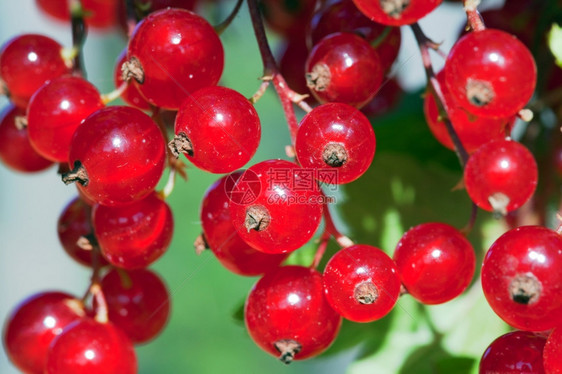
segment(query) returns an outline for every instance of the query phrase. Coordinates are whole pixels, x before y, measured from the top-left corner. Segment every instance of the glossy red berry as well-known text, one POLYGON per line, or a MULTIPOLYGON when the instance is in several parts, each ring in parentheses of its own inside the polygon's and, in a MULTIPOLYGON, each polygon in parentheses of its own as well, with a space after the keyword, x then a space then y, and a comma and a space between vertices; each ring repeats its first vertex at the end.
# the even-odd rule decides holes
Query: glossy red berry
POLYGON ((401 285, 396 265, 392 259, 380 249, 367 245, 353 245, 353 246, 342 249, 332 256, 325 267, 323 275, 323 281, 326 300, 344 318, 357 322, 369 322, 377 320, 388 314, 397 302, 401 285))
POLYGON ((66 21, 70 19, 69 5, 66 0, 64 1, 40 0, 35 0, 37 5, 42 11, 55 18, 61 21, 66 21))
POLYGON ((489 117, 509 117, 514 115, 525 106, 531 97, 535 88, 537 71, 534 59, 527 47, 513 36, 503 31, 492 29, 486 29, 469 33, 457 41, 451 50, 444 67, 445 75, 445 82, 452 97, 459 107, 475 115, 489 117))
POLYGON ((155 273, 147 269, 128 271, 112 269, 102 278, 101 283, 102 290, 107 303, 109 320, 124 332, 131 340, 135 344, 145 343, 151 340, 161 333, 168 321, 171 309, 169 292, 162 279, 155 273))
POLYGON ((152 263, 165 253, 172 239, 174 224, 172 213, 167 203, 160 198, 155 192, 145 198, 126 205, 113 207, 100 205, 95 205, 92 214, 92 221, 98 242, 103 255, 112 265, 127 269, 144 268, 152 263))
POLYGON ((341 323, 341 317, 330 306, 325 299, 322 284, 322 277, 316 270, 299 266, 286 266, 267 274, 256 283, 247 298, 245 308, 245 321, 247 329, 255 343, 268 353, 278 357, 285 363, 290 363, 293 359, 298 360, 305 359, 319 354, 330 346, 338 333, 341 323))
POLYGON ((92 84, 80 77, 65 76, 51 80, 41 87, 32 97, 27 112, 28 130, 31 143, 38 153, 50 160, 57 162, 68 162, 70 144, 73 134, 86 117, 104 106, 99 93, 92 84))
MULTIPOLYGON (((463 146, 468 153, 472 153, 481 146, 490 141, 504 139, 506 134, 506 127, 516 119, 479 117, 468 113, 463 109, 457 106, 452 99, 448 90, 444 82, 444 72, 443 70, 437 74, 437 79, 440 85, 448 110, 447 114, 463 146)), ((455 146, 449 134, 445 124, 442 120, 433 94, 429 92, 425 94, 424 103, 424 112, 426 120, 431 131, 437 140, 446 147, 455 151, 455 146)))
POLYGON ((43 374, 46 366, 48 347, 52 340, 61 333, 66 326, 84 316, 85 312, 80 302, 70 295, 60 292, 44 292, 33 295, 18 305, 6 322, 3 337, 4 345, 7 354, 12 363, 25 373, 36 374, 43 374))
POLYGON ((543 350, 543 362, 545 370, 547 374, 562 374, 562 328, 560 326, 553 329, 549 335, 543 350))
POLYGON ((140 91, 153 105, 169 109, 177 109, 186 98, 198 89, 217 84, 223 70, 224 60, 224 53, 221 41, 211 25, 204 19, 196 14, 186 10, 170 8, 152 13, 138 24, 128 46, 128 56, 129 60, 136 58, 140 64, 144 76, 141 84, 137 83, 140 91))
MULTIPOLYGON (((121 99, 130 105, 142 110, 148 110, 152 107, 147 101, 140 93, 137 86, 131 82, 124 91, 121 95, 121 99)), ((122 76, 122 67, 123 63, 127 61, 127 51, 126 49, 121 52, 118 58, 114 70, 114 79, 115 87, 118 88, 124 82, 122 76)))
MULTIPOLYGON (((105 29, 115 25, 117 20, 117 6, 120 0, 81 0, 81 4, 86 13, 85 21, 88 26, 105 29)), ((70 18, 70 6, 68 0, 59 0, 55 1, 51 0, 36 0, 37 5, 46 13, 55 18, 62 21, 68 21, 70 18)))
POLYGON ((298 160, 303 168, 309 168, 318 169, 317 177, 322 183, 341 184, 348 183, 360 177, 370 166, 375 153, 376 143, 375 135, 370 122, 359 110, 346 104, 338 103, 328 103, 316 107, 302 119, 297 134, 295 145, 295 149, 298 160))
POLYGON ((384 68, 376 51, 361 37, 351 33, 335 33, 326 37, 313 47, 306 62, 306 75, 308 87, 319 102, 339 102, 348 104, 359 108, 372 99, 382 83, 384 68))
POLYGON ((441 223, 424 223, 407 231, 400 240, 393 255, 400 275, 401 282, 412 297, 425 304, 439 304, 449 301, 461 294, 469 285, 474 275, 476 261, 473 247, 467 239, 454 227, 441 223))
MULTIPOLYGON (((322 213, 322 196, 319 188, 310 174, 310 170, 303 169, 294 163, 282 160, 267 160, 254 165, 244 173, 254 175, 259 191, 249 191, 254 193, 252 200, 242 204, 238 203, 229 204, 233 224, 241 238, 254 248, 265 253, 274 254, 291 252, 299 248, 312 238, 321 221, 322 213)), ((248 187, 244 182, 238 182, 233 188, 234 191, 241 191, 248 187)), ((245 181, 244 174, 238 181, 245 181)))
POLYGON ((70 72, 70 68, 65 63, 62 57, 62 46, 54 40, 46 36, 34 34, 25 34, 16 37, 5 43, 0 51, 0 74, 9 92, 10 100, 22 109, 26 108, 32 95, 47 81, 58 77, 70 72))
POLYGON ((467 192, 472 201, 481 208, 490 211, 495 211, 503 214, 515 210, 529 200, 536 189, 538 174, 536 161, 531 153, 521 143, 506 139, 488 142, 471 155, 464 170, 464 181, 467 192))
MULTIPOLYGON (((307 85, 305 74, 305 68, 306 60, 310 51, 302 34, 288 39, 287 39, 280 53, 279 62, 279 69, 288 86, 294 91, 301 94, 309 94, 309 89, 307 85)), ((312 104, 316 103, 316 100, 311 94, 305 99, 307 103, 312 104)))
POLYGON ((542 336, 530 332, 520 331, 515 331, 503 335, 493 341, 483 354, 479 366, 479 374, 514 373, 545 374, 542 357, 546 339, 542 336))
POLYGON ((17 128, 15 119, 19 116, 24 117, 26 112, 12 105, 7 105, 0 114, 0 159, 4 165, 14 170, 21 172, 34 172, 43 170, 51 166, 52 162, 39 155, 30 144, 27 128, 17 128))
POLYGON ((166 155, 165 140, 159 128, 150 117, 139 110, 131 107, 112 106, 97 111, 86 119, 74 134, 70 149, 69 163, 71 167, 79 165, 76 178, 72 176, 64 179, 68 182, 79 180, 81 184, 79 188, 91 199, 103 205, 120 205, 130 203, 148 196, 154 189, 163 172, 166 155))
POLYGON ((267 254, 256 250, 248 245, 239 235, 232 223, 230 213, 230 207, 231 201, 227 192, 227 188, 231 188, 236 183, 243 172, 235 172, 220 179, 210 186, 203 199, 200 213, 203 235, 209 248, 224 267, 236 274, 250 276, 258 275, 277 268, 288 254, 267 254))
POLYGON ((398 26, 411 24, 416 22, 435 9, 443 0, 382 0, 378 1, 366 0, 353 0, 355 4, 367 17, 376 22, 387 25, 398 26))
POLYGON ((83 318, 67 326, 63 331, 51 344, 49 348, 47 363, 45 374, 62 374, 66 373, 79 374, 137 374, 137 362, 133 345, 124 332, 109 322, 101 323, 89 318, 83 318))
POLYGON ((562 274, 559 270, 562 265, 562 239, 558 233, 549 229, 538 226, 523 226, 508 231, 495 241, 487 252, 483 262, 481 274, 483 291, 487 300, 494 312, 510 325, 521 330, 534 331, 544 331, 562 324, 562 296, 559 290, 562 283, 562 274))
POLYGON ((183 102, 176 117, 175 126, 175 138, 172 147, 178 153, 183 152, 194 165, 204 170, 214 173, 229 173, 244 166, 254 155, 259 145, 261 132, 260 120, 256 111, 250 101, 238 92, 226 87, 212 86, 197 90, 183 102))

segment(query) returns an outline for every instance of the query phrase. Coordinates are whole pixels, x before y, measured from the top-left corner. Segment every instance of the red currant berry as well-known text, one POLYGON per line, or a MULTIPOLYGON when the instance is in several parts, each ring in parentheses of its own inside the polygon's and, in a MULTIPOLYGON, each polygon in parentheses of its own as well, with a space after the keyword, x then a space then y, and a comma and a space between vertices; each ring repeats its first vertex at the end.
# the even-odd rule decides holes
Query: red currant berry
POLYGON ((326 37, 313 47, 306 63, 306 74, 307 84, 314 96, 321 102, 341 102, 360 108, 374 97, 382 82, 384 71, 381 61, 376 51, 362 37, 349 33, 335 33, 326 37))
POLYGON ((562 374, 562 327, 560 326, 553 329, 548 338, 544 347, 543 354, 543 361, 545 370, 547 374, 562 374))
POLYGON ((326 300, 344 318, 357 322, 369 322, 377 320, 388 314, 394 306, 399 296, 401 284, 396 265, 392 259, 380 249, 367 245, 353 245, 337 252, 328 262, 323 273, 323 281, 326 300))
POLYGON ((6 352, 12 363, 25 373, 43 374, 46 366, 48 347, 52 340, 63 331, 66 326, 84 316, 85 312, 80 302, 67 294, 59 292, 44 292, 35 295, 25 300, 13 311, 11 316, 7 319, 3 335, 6 352))
POLYGON ((405 233, 398 243, 393 257, 396 262, 402 283, 411 296, 425 304, 439 304, 449 301, 461 294, 468 286, 474 276, 476 261, 473 247, 467 239, 454 227, 441 223, 426 223, 414 227, 405 233))
MULTIPOLYGON (((309 92, 305 76, 305 64, 309 53, 309 49, 302 35, 298 35, 287 40, 280 54, 279 63, 279 68, 280 72, 287 84, 293 91, 304 94, 308 94, 309 92)), ((309 95, 305 100, 308 103, 312 105, 317 102, 314 97, 309 95)))
POLYGON ((145 198, 126 205, 113 207, 100 205, 95 205, 92 214, 92 220, 97 239, 103 255, 112 265, 128 269, 142 268, 148 266, 165 253, 172 239, 174 223, 172 213, 167 203, 160 198, 155 192, 145 198))
POLYGON ((562 296, 559 290, 562 283, 562 274, 559 270, 562 266, 562 239, 558 233, 543 227, 535 226, 523 226, 508 231, 495 241, 486 254, 484 259, 481 273, 484 295, 494 312, 510 325, 521 330, 534 331, 543 331, 557 326, 562 325, 562 296))
MULTIPOLYGON (((491 118, 474 116, 468 113, 454 103, 444 82, 444 72, 443 70, 437 74, 437 79, 440 85, 448 110, 447 115, 463 146, 468 153, 472 153, 481 146, 490 141, 504 139, 506 134, 506 126, 515 120, 513 117, 509 119, 501 118, 491 118)), ((437 140, 446 147, 455 151, 455 146, 449 134, 445 124, 442 120, 433 94, 428 92, 425 96, 424 101, 424 109, 425 117, 431 131, 437 140)))
POLYGON ((93 85, 82 78, 70 76, 65 76, 51 80, 41 87, 32 97, 27 111, 28 129, 31 143, 38 153, 50 160, 57 162, 68 162, 70 144, 73 134, 84 119, 92 113, 104 106, 99 93, 93 85))
POLYGON ((510 140, 497 140, 486 143, 472 154, 467 163, 464 172, 464 180, 467 192, 472 201, 481 208, 490 211, 494 211, 505 214, 516 209, 525 203, 533 194, 536 189, 538 174, 536 161, 531 153, 520 143, 510 140))
POLYGON ((74 134, 71 145, 69 158, 70 164, 75 166, 75 171, 63 177, 66 183, 77 181, 81 183, 79 187, 89 198, 103 205, 123 205, 148 196, 153 191, 163 172, 166 157, 165 140, 159 128, 151 118, 136 108, 116 106, 112 106, 97 111, 86 119, 74 134))
POLYGON ((17 117, 24 117, 26 112, 12 105, 9 105, 0 112, 0 160, 7 166, 19 172, 34 172, 43 170, 51 166, 52 162, 39 155, 30 144, 27 128, 18 128, 16 125, 17 117))
POLYGON ((156 337, 164 328, 169 318, 171 308, 169 293, 162 279, 155 273, 147 269, 142 269, 131 271, 126 271, 118 269, 111 269, 103 278, 101 282, 102 290, 107 303, 109 320, 124 331, 134 344, 146 343, 156 337))
MULTIPOLYGON (((230 204, 230 211, 233 224, 241 238, 254 248, 265 253, 274 254, 291 252, 299 248, 312 238, 321 221, 322 211, 322 196, 319 188, 314 181, 310 179, 310 173, 292 162, 281 160, 267 160, 254 165, 245 172, 254 176, 261 189, 249 204, 230 204)), ((246 188, 244 174, 233 188, 234 192, 246 188)))
POLYGON ((261 128, 258 114, 249 100, 239 93, 229 88, 216 86, 201 88, 191 95, 182 103, 175 121, 175 132, 176 136, 171 144, 174 153, 184 153, 189 160, 196 166, 204 170, 214 173, 227 173, 243 167, 254 155, 260 142, 261 128))
POLYGON ((355 4, 367 17, 376 22, 387 25, 398 26, 413 24, 435 9, 443 0, 382 0, 378 1, 366 0, 353 0, 355 4))
MULTIPOLYGON (((148 110, 152 107, 140 93, 137 86, 131 83, 126 86, 127 87, 123 93, 121 94, 121 98, 128 104, 142 110, 148 110)), ((115 87, 118 88, 124 82, 122 76, 122 71, 121 69, 123 64, 127 59, 127 51, 126 49, 121 52, 118 58, 114 70, 114 79, 115 87)))
POLYGON ((70 18, 69 6, 67 1, 39 0, 35 0, 39 9, 51 16, 59 20, 64 21, 68 21, 70 18))
POLYGON ((61 374, 65 373, 80 374, 137 374, 137 361, 133 345, 124 332, 110 323, 101 323, 89 318, 83 318, 68 325, 58 337, 52 341, 49 349, 45 374, 61 374))
POLYGON ((142 71, 142 77, 136 77, 140 91, 153 105, 170 109, 177 109, 186 98, 195 91, 200 88, 217 84, 223 70, 224 62, 224 54, 222 44, 214 29, 205 19, 187 10, 170 8, 152 13, 138 24, 129 43, 128 52, 129 61, 136 60, 142 71))
POLYGON ((376 143, 375 135, 369 120, 357 109, 346 104, 338 103, 328 103, 316 107, 302 119, 297 134, 295 145, 295 149, 298 160, 303 168, 310 168, 319 169, 318 175, 321 182, 341 184, 348 183, 360 177, 370 166, 375 153, 376 143), (335 179, 333 173, 337 173, 335 179))
MULTIPOLYGON (((86 25, 98 28, 108 28, 116 24, 117 16, 117 6, 119 2, 118 0, 81 0, 81 4, 86 14, 85 19, 86 25)), ((51 16, 62 21, 67 21, 70 19, 69 4, 69 0, 59 0, 55 1, 51 0, 36 0, 38 7, 51 16)))
POLYGON ((361 108, 361 112, 369 118, 379 117, 391 112, 395 108, 398 106, 404 92, 401 87, 395 79, 388 79, 381 87, 373 99, 366 104, 361 108))
POLYGON ((219 179, 207 191, 202 202, 200 214, 204 238, 208 246, 223 266, 236 274, 250 276, 258 275, 277 268, 288 254, 265 254, 250 247, 239 235, 232 223, 230 213, 230 206, 231 202, 227 190, 237 183, 243 172, 236 172, 219 179))
POLYGON ((47 81, 58 77, 70 72, 69 68, 65 63, 62 57, 62 46, 54 40, 46 36, 33 34, 25 34, 16 37, 5 43, 0 51, 0 75, 4 81, 9 92, 10 100, 22 109, 26 108, 32 95, 47 81))
POLYGON ((482 356, 479 366, 479 374, 514 373, 544 374, 542 355, 546 340, 544 337, 528 332, 520 331, 516 331, 502 335, 491 343, 482 356))
POLYGON ((452 97, 460 107, 475 115, 486 117, 501 117, 506 118, 514 115, 526 105, 534 92, 536 81, 536 66, 532 54, 522 43, 513 36, 503 31, 492 29, 487 29, 469 33, 457 41, 450 52, 444 68, 445 74, 445 82, 452 97))
POLYGON ((265 351, 280 358, 284 363, 290 363, 293 359, 298 360, 305 359, 319 354, 330 346, 337 335, 341 324, 341 317, 330 306, 325 299, 322 284, 322 277, 316 270, 299 266, 286 266, 265 275, 255 284, 247 298, 245 308, 245 321, 247 329, 255 343, 265 351))

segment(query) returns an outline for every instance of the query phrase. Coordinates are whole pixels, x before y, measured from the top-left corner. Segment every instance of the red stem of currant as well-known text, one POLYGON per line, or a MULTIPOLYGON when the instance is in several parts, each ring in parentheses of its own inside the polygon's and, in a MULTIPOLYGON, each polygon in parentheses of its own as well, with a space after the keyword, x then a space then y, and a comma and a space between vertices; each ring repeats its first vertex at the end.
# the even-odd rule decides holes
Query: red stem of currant
POLYGON ((480 31, 486 29, 484 24, 481 16, 476 7, 480 4, 480 0, 463 0, 463 5, 467 15, 468 22, 468 26, 474 31, 480 31))
POLYGON ((85 237, 91 247, 92 253, 92 273, 90 285, 81 300, 84 305, 90 293, 95 298, 96 302, 96 311, 95 319, 101 323, 106 323, 108 320, 108 313, 107 304, 100 285, 101 257, 101 252, 94 234, 92 233, 85 237))
POLYGON ((86 78, 82 57, 82 51, 86 36, 86 31, 84 19, 84 11, 80 0, 70 0, 69 4, 71 17, 72 41, 74 51, 73 64, 73 69, 74 73, 83 77, 86 78))
POLYGON ((312 263, 310 267, 316 270, 327 248, 328 243, 331 236, 331 234, 326 230, 325 230, 322 235, 315 255, 312 263))

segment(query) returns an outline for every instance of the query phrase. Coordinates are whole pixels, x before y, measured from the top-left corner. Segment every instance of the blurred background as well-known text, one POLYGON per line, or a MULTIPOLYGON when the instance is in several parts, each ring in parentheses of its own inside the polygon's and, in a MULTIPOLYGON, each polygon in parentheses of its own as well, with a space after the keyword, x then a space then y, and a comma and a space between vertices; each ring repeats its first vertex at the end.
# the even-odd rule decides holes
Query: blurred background
MULTIPOLYGON (((188 167, 189 182, 180 179, 168 201, 175 216, 175 235, 168 253, 151 267, 165 279, 171 293, 173 310, 168 326, 156 340, 137 348, 140 373, 216 373, 228 371, 235 373, 474 373, 479 358, 488 344, 508 328, 488 308, 477 282, 459 299, 445 305, 422 308, 407 295, 400 299, 394 311, 382 320, 368 324, 345 323, 333 347, 322 357, 285 366, 259 349, 246 332, 239 314, 245 298, 256 279, 237 276, 223 269, 209 251, 197 257, 191 244, 200 232, 199 205, 206 188, 219 177, 188 167)), ((470 204, 463 191, 450 191, 461 178, 461 171, 454 153, 447 150, 433 139, 423 117, 421 96, 425 78, 418 48, 409 29, 403 27, 401 51, 393 72, 406 92, 392 113, 373 120, 377 141, 377 153, 371 169, 358 181, 340 188, 337 195, 336 219, 343 232, 358 242, 378 246, 391 255, 401 235, 411 226, 428 221, 442 221, 462 228, 470 215, 470 204)), ((28 296, 43 290, 59 290, 82 296, 89 283, 90 272, 69 258, 60 246, 56 232, 56 223, 62 209, 76 194, 75 187, 63 185, 54 167, 36 175, 21 175, 0 165, 0 320, 4 321, 11 310, 28 296)), ((225 47, 226 63, 221 84, 237 90, 248 98, 257 90, 262 72, 261 62, 245 4, 236 19, 221 37, 225 47)), ((70 27, 40 13, 33 0, 0 1, 0 44, 21 33, 39 33, 47 35, 66 46, 71 46, 70 27)), ((126 38, 117 29, 102 32, 90 29, 84 51, 88 79, 103 93, 113 90, 112 72, 116 58, 126 44, 126 38)), ((283 114, 276 96, 271 89, 256 105, 262 124, 262 142, 253 162, 271 158, 285 158, 284 148, 290 141, 283 114)), ((467 20, 459 2, 443 4, 420 23, 426 34, 448 51, 467 20)), ((480 260, 485 249, 506 227, 483 212, 470 237, 480 260)), ((209 5, 200 12, 214 25, 224 18, 235 4, 231 0, 209 5)), ((311 244, 290 258, 293 263, 308 263, 315 247, 311 244)), ((18 373, 7 359, 4 350, 0 350, 0 374, 18 373)), ((501 6, 501 1, 484 1, 484 8, 501 6)), ((443 64, 443 58, 433 55, 437 71, 443 64)), ((271 34, 273 47, 279 49, 279 39, 271 34)), ((0 98, 3 107, 7 100, 0 98)))

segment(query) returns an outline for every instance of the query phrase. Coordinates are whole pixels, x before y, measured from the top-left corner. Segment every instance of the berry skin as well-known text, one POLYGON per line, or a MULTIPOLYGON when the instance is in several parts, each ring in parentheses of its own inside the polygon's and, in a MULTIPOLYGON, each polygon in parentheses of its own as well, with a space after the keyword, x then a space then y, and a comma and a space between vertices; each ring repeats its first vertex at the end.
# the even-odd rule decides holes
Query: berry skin
POLYGON ((129 43, 128 52, 129 61, 134 57, 139 61, 144 74, 144 80, 142 84, 136 83, 143 96, 154 105, 168 109, 178 109, 183 101, 196 90, 208 86, 216 85, 222 73, 224 64, 224 53, 221 41, 212 27, 205 19, 187 10, 169 8, 152 13, 137 25, 129 43))
POLYGON ((399 296, 401 283, 396 265, 392 259, 380 249, 367 245, 353 245, 337 252, 329 261, 324 269, 323 280, 325 295, 326 299, 333 309, 345 318, 355 322, 369 322, 377 320, 388 314, 395 304, 399 296))
MULTIPOLYGON (((479 374, 506 374, 511 373, 544 374, 542 355, 546 340, 544 337, 529 332, 521 331, 515 331, 503 335, 493 341, 483 354, 479 366, 479 374)), ((550 374, 555 373, 546 372, 550 374)))
POLYGON ((66 326, 84 316, 85 312, 80 302, 70 295, 59 292, 43 292, 30 297, 18 305, 6 322, 3 337, 4 345, 7 354, 12 363, 25 373, 36 374, 43 374, 45 369, 48 347, 52 340, 61 333, 66 326))
POLYGON ((214 173, 229 173, 244 166, 254 155, 259 145, 261 132, 260 120, 256 111, 250 101, 239 93, 229 88, 216 86, 211 86, 198 90, 187 98, 182 104, 178 112, 175 123, 175 129, 176 139, 182 140, 183 146, 176 148, 178 151, 185 152, 187 158, 198 168, 214 173))
POLYGON ((537 164, 532 154, 521 143, 506 139, 488 142, 471 155, 464 170, 464 181, 467 192, 472 201, 481 208, 490 211, 494 211, 505 214, 518 208, 531 198, 536 188, 538 176, 537 164))
POLYGON ((240 275, 251 276, 259 275, 277 268, 288 254, 265 254, 250 247, 239 235, 232 223, 230 212, 230 200, 227 194, 227 186, 236 183, 243 172, 239 171, 223 177, 214 183, 207 191, 202 202, 200 216, 204 238, 211 250, 223 266, 230 271, 240 275))
MULTIPOLYGON (((261 189, 252 202, 247 204, 230 204, 230 212, 233 224, 241 238, 255 249, 268 254, 277 254, 290 252, 299 248, 312 238, 320 223, 322 215, 322 196, 319 189, 314 180, 310 178, 310 173, 292 162, 281 160, 267 160, 254 165, 244 173, 252 173, 259 182, 261 189)), ((232 190, 243 189, 244 185, 236 184, 232 190)), ((243 175, 239 180, 245 180, 243 175)))
POLYGON ((3 164, 14 170, 25 173, 41 171, 51 166, 52 162, 39 155, 33 148, 30 143, 27 128, 18 129, 16 126, 16 117, 21 116, 25 116, 25 112, 13 105, 9 105, 4 108, 0 114, 0 159, 3 164))
POLYGON ((435 9, 443 0, 382 0, 378 1, 368 0, 353 0, 358 9, 369 18, 374 21, 385 25, 398 26, 411 24, 416 22, 435 9))
POLYGON ((360 108, 373 98, 382 83, 384 68, 376 51, 361 37, 351 33, 335 33, 326 37, 314 46, 310 53, 305 66, 307 82, 308 86, 315 97, 320 103, 331 102, 342 102, 360 108))
POLYGON ((28 129, 30 141, 35 150, 44 157, 55 162, 68 162, 70 144, 73 134, 86 117, 104 106, 99 93, 93 85, 82 78, 70 76, 64 76, 52 80, 43 85, 32 97, 27 111, 28 129))
POLYGON ((54 40, 46 36, 34 34, 25 34, 16 37, 5 43, 0 51, 0 74, 6 85, 10 95, 10 100, 20 108, 25 109, 27 106, 32 95, 45 83, 45 82, 71 72, 69 68, 65 63, 62 57, 62 46, 54 40))
MULTIPOLYGON (((127 204, 146 197, 153 191, 163 172, 166 155, 165 140, 159 128, 150 117, 139 110, 131 107, 112 106, 97 111, 86 119, 74 134, 70 149, 69 162, 70 166, 81 165, 81 171, 87 175, 87 181, 78 187, 88 198, 100 204, 112 206, 127 204)), ((68 183, 82 178, 65 178, 68 183)))
POLYGON ((559 326, 553 329, 548 338, 544 347, 543 354, 543 361, 545 370, 547 374, 562 374, 562 327, 559 326))
MULTIPOLYGON (((132 84, 127 84, 127 87, 123 93, 121 94, 121 98, 128 104, 142 110, 149 110, 151 107, 149 103, 146 100, 140 93, 136 85, 132 84)), ((117 62, 114 69, 114 79, 115 87, 117 88, 124 82, 122 76, 122 72, 121 68, 123 64, 127 59, 127 51, 125 48, 121 53, 117 59, 117 62)))
POLYGON ((322 284, 322 276, 316 270, 299 266, 286 266, 280 268, 276 271, 268 273, 257 282, 249 293, 245 306, 245 321, 247 330, 255 343, 268 353, 278 357, 285 363, 290 363, 293 359, 298 360, 309 358, 319 354, 329 347, 337 335, 341 324, 341 317, 330 306, 325 299, 322 284))
POLYGON ((83 318, 68 325, 63 331, 51 344, 49 348, 45 374, 137 374, 137 362, 133 345, 124 332, 109 322, 101 323, 89 318, 83 318))
POLYGON ((444 67, 445 75, 445 82, 452 97, 458 106, 475 115, 486 117, 501 117, 506 118, 514 115, 525 106, 531 97, 535 89, 537 72, 535 62, 529 50, 518 40, 513 36, 503 31, 492 29, 472 32, 459 39, 451 50, 444 67))
POLYGON ((162 279, 155 273, 147 269, 142 269, 131 271, 112 269, 101 279, 101 288, 107 303, 109 320, 119 328, 123 330, 134 344, 145 343, 155 338, 164 328, 169 318, 171 307, 169 293, 162 279))
POLYGON ((562 295, 559 288, 562 283, 562 274, 558 271, 562 266, 562 239, 558 233, 549 229, 538 226, 524 226, 508 231, 495 241, 487 252, 483 262, 481 276, 484 294, 493 311, 508 324, 518 329, 529 331, 544 331, 562 324, 562 295))
MULTIPOLYGON (((78 197, 70 201, 61 214, 58 220, 57 227, 58 236, 63 248, 69 256, 82 265, 93 267, 94 251, 83 248, 77 244, 78 240, 83 236, 89 235, 93 233, 91 221, 91 206, 78 197)), ((103 266, 107 265, 107 261, 98 252, 97 256, 98 266, 103 266)))
MULTIPOLYGON (((119 0, 81 0, 82 7, 86 12, 86 16, 84 19, 86 24, 95 28, 105 29, 115 25, 117 19, 117 15, 116 11, 119 0)), ((70 21, 70 16, 68 0, 59 0, 55 1, 51 0, 35 0, 39 8, 51 16, 62 21, 70 21)))
POLYGON ((396 263, 402 284, 413 297, 424 304, 439 304, 449 301, 461 294, 468 286, 474 275, 476 261, 474 251, 469 241, 454 227, 441 223, 426 223, 414 227, 405 233, 398 243, 393 257, 396 263))
POLYGON ((341 184, 348 183, 360 177, 370 166, 375 153, 376 143, 375 135, 370 122, 360 111, 353 107, 342 103, 328 103, 316 107, 302 119, 296 136, 295 149, 298 160, 302 167, 323 170, 327 173, 317 173, 324 178, 319 178, 320 182, 341 184), (335 179, 332 170, 337 174, 335 179))
POLYGON ((94 206, 92 213, 92 221, 96 235, 102 254, 112 265, 127 269, 144 268, 152 263, 165 253, 172 239, 174 224, 172 213, 167 203, 160 198, 155 192, 145 198, 127 205, 111 207, 100 205, 94 206))

